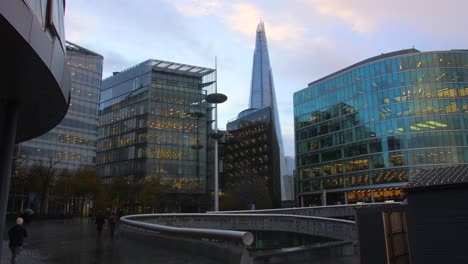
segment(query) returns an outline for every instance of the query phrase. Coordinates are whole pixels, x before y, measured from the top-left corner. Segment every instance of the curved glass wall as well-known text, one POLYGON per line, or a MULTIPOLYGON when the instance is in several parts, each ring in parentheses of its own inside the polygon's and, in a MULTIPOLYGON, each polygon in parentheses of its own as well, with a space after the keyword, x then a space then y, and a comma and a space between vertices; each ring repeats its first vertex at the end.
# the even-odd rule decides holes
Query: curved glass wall
POLYGON ((382 58, 371 59, 364 63, 360 63, 310 84, 307 88, 294 94, 294 106, 296 141, 296 152, 299 183, 299 195, 304 206, 311 205, 397 200, 404 199, 404 193, 400 190, 414 174, 421 170, 468 162, 468 119, 465 115, 468 111, 468 51, 420 52, 413 52, 382 58))
POLYGON ((67 42, 67 63, 70 69, 71 81, 70 95, 71 97, 67 113, 60 123, 54 128, 48 132, 32 140, 21 143, 20 146, 21 151, 28 157, 28 163, 32 164, 37 162, 45 164, 51 160, 58 162, 54 168, 74 170, 81 166, 92 166, 96 165, 96 152, 98 119, 97 115, 98 111, 102 72, 103 57, 100 55, 70 42, 67 42))

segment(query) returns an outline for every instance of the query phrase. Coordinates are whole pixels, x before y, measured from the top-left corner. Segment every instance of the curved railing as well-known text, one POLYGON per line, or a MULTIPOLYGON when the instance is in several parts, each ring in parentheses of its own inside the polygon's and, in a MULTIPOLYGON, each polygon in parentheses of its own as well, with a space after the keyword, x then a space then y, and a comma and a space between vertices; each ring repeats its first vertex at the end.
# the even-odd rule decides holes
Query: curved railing
POLYGON ((135 227, 163 233, 171 235, 182 235, 185 237, 193 237, 211 239, 220 239, 240 241, 245 245, 250 245, 254 239, 252 233, 232 230, 259 230, 280 231, 319 236, 345 241, 356 241, 356 236, 355 221, 344 220, 320 217, 278 214, 148 214, 146 215, 134 215, 121 218, 124 224, 135 227))
POLYGON ((349 204, 343 205, 331 205, 325 206, 303 207, 284 208, 272 209, 243 210, 233 211, 209 211, 208 214, 279 214, 294 215, 313 216, 329 218, 339 218, 354 217, 355 211, 356 208, 367 207, 375 207, 385 205, 385 206, 392 205, 400 205, 400 202, 380 202, 378 203, 349 204))
MULTIPOLYGON (((197 238, 218 239, 232 241, 248 246, 252 244, 254 240, 254 236, 249 232, 229 230, 224 230, 201 228, 177 227, 170 226, 153 223, 143 222, 143 220, 152 219, 159 215, 156 214, 145 214, 141 215, 131 215, 120 218, 121 223, 125 225, 133 227, 171 235, 197 238)), ((171 215, 180 215, 178 214, 168 214, 171 215)))

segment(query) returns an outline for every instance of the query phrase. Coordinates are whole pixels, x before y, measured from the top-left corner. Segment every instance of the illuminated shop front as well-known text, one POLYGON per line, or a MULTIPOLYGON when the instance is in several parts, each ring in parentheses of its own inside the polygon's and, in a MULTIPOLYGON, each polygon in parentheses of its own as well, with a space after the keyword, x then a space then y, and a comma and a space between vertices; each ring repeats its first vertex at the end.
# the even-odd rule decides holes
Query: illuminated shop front
POLYGON ((429 52, 420 52, 414 49, 409 49, 381 55, 358 63, 309 84, 308 87, 294 94, 295 135, 297 168, 299 184, 299 197, 302 205, 342 204, 347 203, 391 201, 401 201, 405 196, 401 189, 419 170, 450 166, 455 163, 468 163, 468 64, 468 51, 460 50, 429 52))

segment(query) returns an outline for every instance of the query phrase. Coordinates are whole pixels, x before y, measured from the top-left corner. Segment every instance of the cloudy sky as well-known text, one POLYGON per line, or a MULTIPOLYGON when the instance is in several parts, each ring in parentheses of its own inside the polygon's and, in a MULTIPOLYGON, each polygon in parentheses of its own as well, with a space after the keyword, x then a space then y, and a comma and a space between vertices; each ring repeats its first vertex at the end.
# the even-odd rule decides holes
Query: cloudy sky
POLYGON ((422 51, 457 49, 468 49, 468 20, 466 16, 468 0, 394 0, 390 1, 372 0, 268 0, 260 1, 182 0, 79 0, 66 2, 66 38, 70 41, 104 55, 104 77, 108 77, 114 71, 120 71, 150 58, 214 68, 215 55, 218 59, 218 91, 226 94, 229 98, 227 102, 219 106, 219 128, 225 130, 226 122, 236 117, 238 113, 248 107, 249 94, 256 25, 262 19, 265 24, 271 64, 273 71, 286 155, 294 156, 293 93, 302 89, 310 82, 367 58, 392 51, 414 47, 422 51))

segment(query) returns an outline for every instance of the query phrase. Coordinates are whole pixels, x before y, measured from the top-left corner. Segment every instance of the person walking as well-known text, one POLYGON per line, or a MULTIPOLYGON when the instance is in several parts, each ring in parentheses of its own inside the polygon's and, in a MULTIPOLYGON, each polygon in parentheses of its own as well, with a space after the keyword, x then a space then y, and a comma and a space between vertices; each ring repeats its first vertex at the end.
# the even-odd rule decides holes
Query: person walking
POLYGON ((97 227, 98 234, 101 234, 103 226, 105 222, 105 218, 103 214, 101 212, 97 212, 99 213, 97 214, 95 219, 95 223, 97 227))
POLYGON ((117 220, 117 218, 115 214, 116 213, 111 213, 111 214, 108 219, 109 229, 112 236, 114 233, 117 220))
POLYGON ((16 263, 16 258, 20 251, 24 241, 24 238, 27 237, 27 232, 25 228, 22 225, 24 221, 23 218, 19 217, 16 220, 16 225, 11 228, 8 232, 9 240, 9 247, 11 251, 11 263, 14 264, 16 263))

